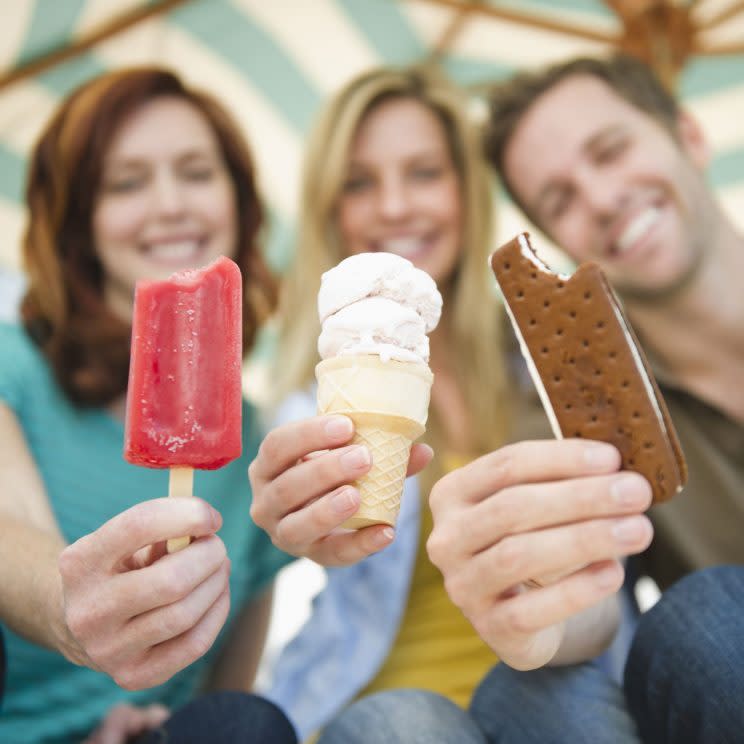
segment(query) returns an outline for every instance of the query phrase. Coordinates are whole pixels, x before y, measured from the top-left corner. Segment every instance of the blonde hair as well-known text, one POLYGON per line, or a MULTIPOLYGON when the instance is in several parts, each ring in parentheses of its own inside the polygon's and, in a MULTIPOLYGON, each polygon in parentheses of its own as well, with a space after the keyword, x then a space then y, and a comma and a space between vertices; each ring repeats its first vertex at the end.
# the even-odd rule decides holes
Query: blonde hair
MULTIPOLYGON (((347 173, 349 154, 353 139, 364 117, 381 102, 394 98, 415 99, 433 112, 444 127, 462 191, 464 210, 462 248, 444 310, 452 332, 451 348, 457 382, 467 405, 473 447, 484 453, 503 442, 505 429, 505 375, 500 335, 503 316, 487 263, 492 234, 493 194, 487 166, 482 158, 478 133, 467 117, 467 98, 441 75, 427 69, 382 67, 357 77, 336 94, 323 110, 309 138, 304 165, 296 254, 283 284, 280 305, 279 342, 271 383, 276 402, 293 390, 307 387, 314 378, 314 367, 319 360, 316 345, 319 329, 316 300, 322 274, 347 256, 336 228, 336 208, 347 173)), ((426 438, 433 442, 443 441, 441 425, 433 415, 426 438)))

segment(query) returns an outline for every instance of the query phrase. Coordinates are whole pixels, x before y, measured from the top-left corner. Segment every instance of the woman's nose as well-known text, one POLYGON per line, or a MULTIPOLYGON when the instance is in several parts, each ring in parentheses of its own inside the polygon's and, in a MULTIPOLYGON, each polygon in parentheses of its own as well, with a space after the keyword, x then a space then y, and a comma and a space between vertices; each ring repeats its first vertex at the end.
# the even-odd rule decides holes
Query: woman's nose
POLYGON ((157 177, 154 184, 153 206, 158 215, 166 217, 180 216, 183 212, 185 207, 185 203, 182 190, 176 178, 171 175, 164 174, 157 177))
POLYGON ((387 219, 397 219, 407 216, 411 208, 411 197, 409 192, 404 183, 398 180, 389 180, 381 185, 379 197, 379 210, 381 215, 387 219))

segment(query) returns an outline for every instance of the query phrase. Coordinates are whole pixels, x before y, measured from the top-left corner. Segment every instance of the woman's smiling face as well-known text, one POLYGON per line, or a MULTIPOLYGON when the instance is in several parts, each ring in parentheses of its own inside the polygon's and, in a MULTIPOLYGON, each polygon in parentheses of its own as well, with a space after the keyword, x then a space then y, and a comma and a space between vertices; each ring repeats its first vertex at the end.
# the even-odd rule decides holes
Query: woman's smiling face
POLYGON ((391 252, 407 258, 419 268, 429 273, 440 286, 447 282, 457 264, 462 241, 462 203, 460 181, 442 122, 427 106, 412 98, 397 97, 382 102, 373 108, 362 121, 352 142, 346 176, 337 207, 338 228, 347 254, 380 251, 391 252))

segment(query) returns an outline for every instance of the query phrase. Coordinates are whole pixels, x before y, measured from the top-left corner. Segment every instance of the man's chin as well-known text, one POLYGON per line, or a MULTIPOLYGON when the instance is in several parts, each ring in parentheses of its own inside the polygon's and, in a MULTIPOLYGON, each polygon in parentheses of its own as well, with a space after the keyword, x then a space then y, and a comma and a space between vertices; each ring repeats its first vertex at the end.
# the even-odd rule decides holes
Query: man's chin
POLYGON ((618 295, 627 303, 650 305, 657 305, 666 304, 681 297, 695 282, 700 275, 704 257, 704 251, 697 251, 692 260, 685 269, 668 279, 660 279, 651 283, 647 279, 645 283, 615 280, 611 282, 618 295))

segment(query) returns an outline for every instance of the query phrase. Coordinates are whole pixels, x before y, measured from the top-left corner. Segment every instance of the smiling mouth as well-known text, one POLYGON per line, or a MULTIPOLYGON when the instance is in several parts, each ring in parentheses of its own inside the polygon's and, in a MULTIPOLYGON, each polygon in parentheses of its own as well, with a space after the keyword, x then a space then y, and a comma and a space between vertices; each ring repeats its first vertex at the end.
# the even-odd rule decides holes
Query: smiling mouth
POLYGON ((649 206, 642 210, 632 219, 627 223, 625 227, 611 247, 610 251, 610 255, 615 256, 621 256, 627 253, 643 239, 656 225, 661 215, 661 208, 657 206, 649 206))
POLYGON ((392 253, 405 258, 409 258, 420 254, 427 250, 433 241, 432 235, 424 237, 402 237, 383 240, 375 241, 374 246, 374 251, 387 252, 392 253))
POLYGON ((151 258, 157 261, 170 264, 178 264, 199 259, 205 250, 206 238, 200 239, 192 239, 167 242, 166 241, 146 244, 144 252, 151 258))

